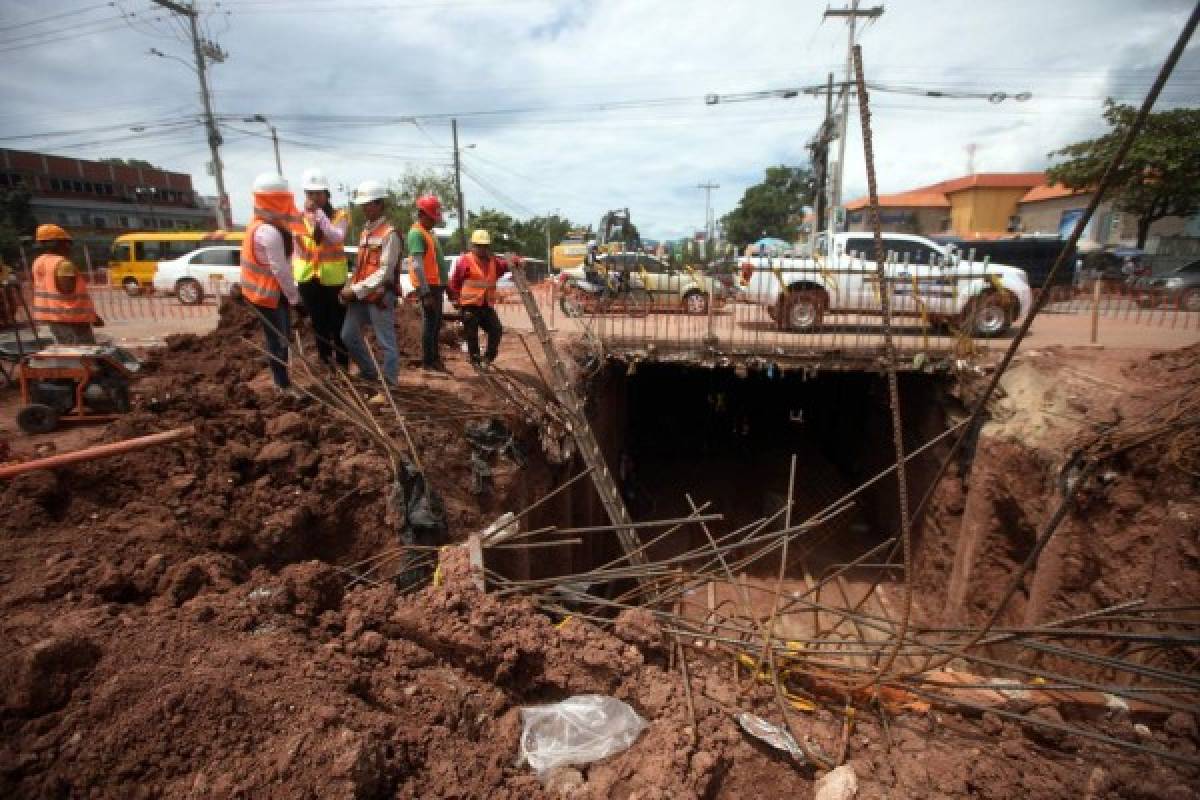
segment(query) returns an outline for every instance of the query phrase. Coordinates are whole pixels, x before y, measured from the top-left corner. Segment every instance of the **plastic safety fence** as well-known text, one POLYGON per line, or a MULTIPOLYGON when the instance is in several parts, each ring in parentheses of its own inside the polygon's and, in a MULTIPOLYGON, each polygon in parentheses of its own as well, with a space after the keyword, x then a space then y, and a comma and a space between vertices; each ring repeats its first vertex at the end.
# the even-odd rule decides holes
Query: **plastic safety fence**
POLYGON ((1072 314, 1094 316, 1102 320, 1112 320, 1135 324, 1182 330, 1200 330, 1200 287, 1169 287, 1165 278, 1137 278, 1130 280, 1114 281, 1083 276, 1069 285, 1052 287, 1044 313, 1051 314, 1072 314))
MULTIPOLYGON (((228 284, 214 283, 206 287, 198 303, 186 304, 173 295, 157 294, 145 291, 133 295, 121 288, 112 288, 104 286, 91 286, 89 292, 98 314, 106 323, 123 322, 159 322, 168 323, 173 320, 216 320, 219 304, 229 292, 228 284)), ((32 289, 26 285, 22 290, 30 309, 32 307, 32 289)))

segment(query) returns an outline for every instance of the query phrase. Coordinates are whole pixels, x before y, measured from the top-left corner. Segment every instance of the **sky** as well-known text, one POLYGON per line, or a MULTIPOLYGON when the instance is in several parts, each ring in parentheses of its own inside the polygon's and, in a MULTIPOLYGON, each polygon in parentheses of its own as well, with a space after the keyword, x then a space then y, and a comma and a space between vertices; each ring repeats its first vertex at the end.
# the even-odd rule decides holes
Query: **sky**
MULTIPOLYGON (((261 113, 278 128, 285 176, 297 188, 304 168, 321 167, 337 186, 397 178, 409 170, 448 169, 452 161, 450 117, 458 117, 466 206, 496 208, 520 217, 558 213, 579 224, 596 224, 607 209, 629 208, 644 237, 675 238, 705 227, 705 182, 720 184, 710 195, 716 216, 729 212, 770 165, 808 163, 806 146, 825 115, 825 98, 814 95, 745 99, 743 95, 843 80, 848 32, 844 19, 822 19, 827 3, 804 0, 197 0, 204 32, 228 54, 223 63, 209 65, 214 107, 222 122, 225 179, 237 223, 246 222, 253 177, 275 166, 266 125, 242 119, 261 113)), ((999 3, 956 0, 889 0, 881 16, 859 29, 868 82, 969 95, 1006 94, 1002 103, 976 96, 937 98, 876 90, 870 93, 877 179, 881 193, 902 191, 965 174, 970 143, 976 172, 1043 170, 1051 150, 1104 131, 1101 114, 1104 97, 1139 104, 1191 9, 1190 0, 1009 0, 999 3)), ((191 175, 200 193, 215 194, 190 46, 180 20, 146 0, 0 0, 0 146, 88 158, 138 158, 191 175)), ((1193 41, 1156 107, 1200 106, 1200 41, 1193 41)), ((854 101, 846 139, 845 200, 866 193, 862 135, 854 101)))

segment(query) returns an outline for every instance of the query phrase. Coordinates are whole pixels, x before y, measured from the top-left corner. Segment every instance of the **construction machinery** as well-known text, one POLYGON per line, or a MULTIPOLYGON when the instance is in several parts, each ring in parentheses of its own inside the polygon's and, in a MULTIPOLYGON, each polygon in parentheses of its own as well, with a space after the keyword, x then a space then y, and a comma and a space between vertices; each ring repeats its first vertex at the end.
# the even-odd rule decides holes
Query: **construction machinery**
POLYGON ((576 267, 586 260, 589 249, 593 249, 597 254, 606 253, 635 252, 642 250, 642 243, 639 232, 632 222, 629 208, 608 210, 602 217, 594 235, 590 228, 572 230, 564 241, 553 248, 551 266, 557 270, 576 267))
POLYGON ((17 425, 27 433, 49 433, 62 422, 99 422, 111 420, 130 409, 129 382, 141 366, 135 356, 120 348, 109 345, 52 345, 25 357, 17 368, 22 405, 17 414, 17 425))

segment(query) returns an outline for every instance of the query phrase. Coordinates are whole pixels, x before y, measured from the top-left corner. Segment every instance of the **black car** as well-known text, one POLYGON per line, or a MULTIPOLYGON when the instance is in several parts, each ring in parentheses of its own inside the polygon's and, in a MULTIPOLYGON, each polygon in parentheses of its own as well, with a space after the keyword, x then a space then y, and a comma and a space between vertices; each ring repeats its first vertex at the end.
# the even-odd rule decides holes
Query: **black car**
POLYGON ((1154 307, 1165 305, 1185 311, 1200 311, 1200 258, 1184 265, 1169 273, 1157 276, 1137 278, 1132 287, 1137 294, 1139 304, 1145 307, 1154 307))
MULTIPOLYGON (((1066 240, 1055 237, 1038 237, 986 240, 974 240, 955 237, 932 237, 940 243, 954 246, 964 260, 973 252, 975 260, 980 261, 986 258, 993 263, 1017 267, 1025 271, 1031 289, 1044 289, 1051 269, 1059 255, 1068 245, 1066 240)), ((1073 251, 1068 253, 1053 282, 1054 287, 1070 287, 1073 283, 1076 255, 1073 251)))

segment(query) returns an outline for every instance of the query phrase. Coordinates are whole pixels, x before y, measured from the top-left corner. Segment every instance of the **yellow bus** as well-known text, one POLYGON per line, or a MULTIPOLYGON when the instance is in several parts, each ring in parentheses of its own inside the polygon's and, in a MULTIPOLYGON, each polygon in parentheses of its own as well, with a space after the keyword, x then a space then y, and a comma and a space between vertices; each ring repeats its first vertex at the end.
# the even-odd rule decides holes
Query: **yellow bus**
POLYGON ((138 232, 119 235, 113 242, 108 267, 109 286, 121 287, 132 296, 151 289, 158 262, 174 259, 187 254, 198 248, 220 243, 241 244, 244 234, 240 231, 217 231, 168 232, 138 232))

